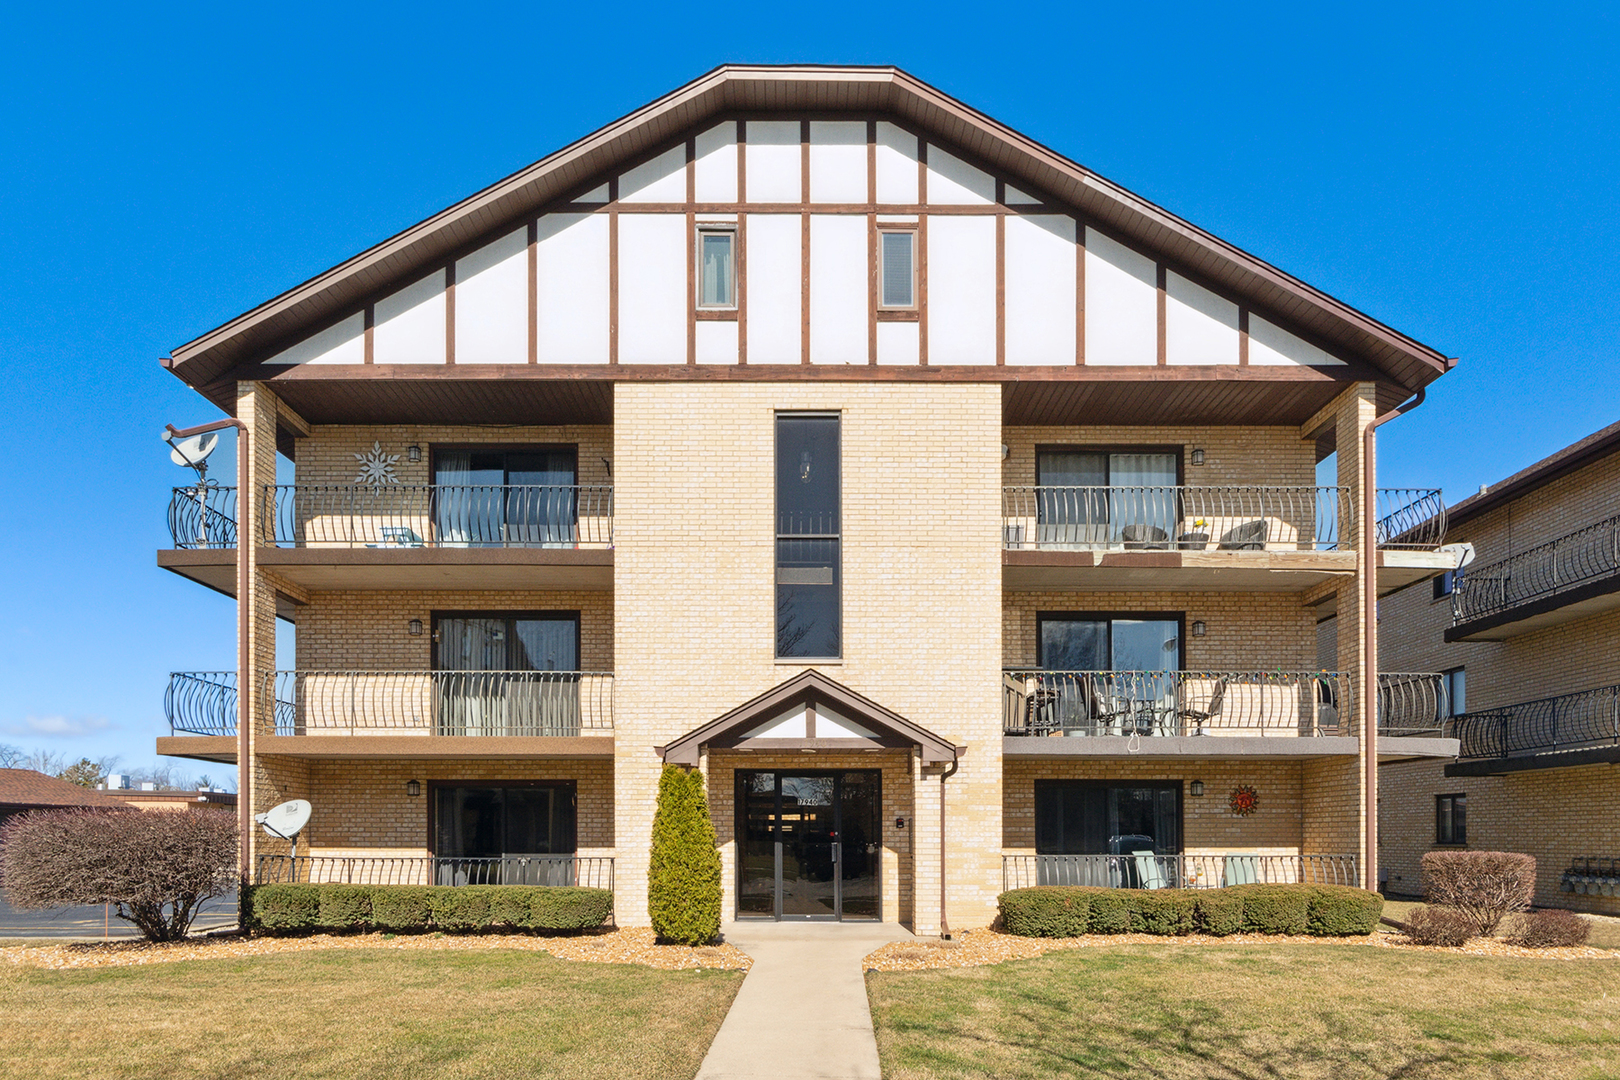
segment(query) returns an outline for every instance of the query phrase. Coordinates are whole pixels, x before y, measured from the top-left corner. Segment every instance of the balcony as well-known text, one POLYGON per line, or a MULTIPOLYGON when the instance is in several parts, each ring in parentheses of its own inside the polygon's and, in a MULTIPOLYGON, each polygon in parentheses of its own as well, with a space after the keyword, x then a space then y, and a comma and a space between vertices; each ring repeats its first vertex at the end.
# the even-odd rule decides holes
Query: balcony
MULTIPOLYGON (((297 588, 312 589, 526 588, 612 589, 613 489, 610 485, 387 485, 278 485, 265 487, 258 562, 297 588)), ((159 565, 233 596, 236 531, 236 488, 209 485, 173 489, 168 520, 175 550, 159 552, 159 565)), ((295 598, 286 598, 279 613, 295 620, 295 598)))
MULTIPOLYGON (((1002 530, 1004 583, 1012 589, 1082 588, 1211 589, 1234 591, 1301 591, 1356 570, 1358 558, 1347 546, 1346 525, 1351 521, 1350 489, 1337 487, 1237 486, 1121 486, 1099 487, 1012 486, 1003 488, 1002 530)), ((1445 533, 1444 504, 1437 489, 1378 489, 1377 522, 1381 588, 1387 591, 1453 566, 1447 557, 1437 554, 1445 533)))
POLYGON ((1460 744, 1457 763, 1447 767, 1447 776, 1491 775, 1526 770, 1620 761, 1620 686, 1614 685, 1455 716, 1449 724, 1460 744))
MULTIPOLYGON (((1004 755, 1077 757, 1240 756, 1299 758, 1358 753, 1354 724, 1356 714, 1350 676, 1337 672, 1225 671, 1066 671, 1010 669, 1003 672, 1004 755)), ((1456 744, 1441 731, 1446 708, 1443 676, 1432 673, 1389 673, 1380 675, 1378 697, 1379 734, 1392 740, 1380 743, 1380 758, 1455 756, 1456 744)))
POLYGON ((1614 517, 1568 534, 1497 562, 1468 568, 1457 575, 1452 595, 1454 625, 1444 634, 1447 641, 1498 641, 1620 607, 1620 517, 1614 517))
POLYGON ((1115 855, 1004 855, 1002 859, 1002 891, 1035 886, 1085 886, 1119 888, 1216 888, 1258 883, 1292 883, 1360 885, 1355 855, 1280 855, 1234 854, 1220 855, 1131 853, 1115 855))
POLYGON ((370 885, 501 885, 576 886, 614 890, 614 857, 560 855, 519 855, 479 858, 419 856, 388 857, 260 855, 255 883, 336 883, 370 885))
MULTIPOLYGON (((395 671, 282 671, 265 673, 258 698, 262 717, 256 738, 258 753, 298 757, 443 756, 500 757, 555 757, 612 755, 613 675, 606 672, 474 671, 399 670, 395 671)), ((172 673, 164 705, 174 735, 159 741, 159 753, 235 761, 237 725, 237 678, 232 672, 172 673)))

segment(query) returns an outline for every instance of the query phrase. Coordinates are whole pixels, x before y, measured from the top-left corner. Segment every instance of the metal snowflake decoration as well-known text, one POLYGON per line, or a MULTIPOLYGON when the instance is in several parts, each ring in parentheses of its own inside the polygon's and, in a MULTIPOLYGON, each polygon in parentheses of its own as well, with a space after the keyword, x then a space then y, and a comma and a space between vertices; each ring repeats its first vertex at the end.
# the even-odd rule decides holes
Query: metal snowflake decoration
POLYGON ((400 454, 388 455, 381 451, 380 442, 375 441, 372 450, 365 453, 356 453, 352 455, 361 463, 360 469, 355 482, 374 485, 399 484, 399 479, 394 474, 395 463, 399 460, 400 454))

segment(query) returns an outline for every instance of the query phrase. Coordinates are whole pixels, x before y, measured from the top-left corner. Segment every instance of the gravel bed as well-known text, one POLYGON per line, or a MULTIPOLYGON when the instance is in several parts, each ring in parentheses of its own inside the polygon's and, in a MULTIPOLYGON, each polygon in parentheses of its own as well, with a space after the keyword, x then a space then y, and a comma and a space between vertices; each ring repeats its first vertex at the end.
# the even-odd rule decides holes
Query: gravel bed
POLYGON ((1017 937, 985 928, 963 932, 950 942, 928 939, 886 944, 863 958, 864 971, 910 971, 979 966, 1040 956, 1049 952, 1122 945, 1213 944, 1231 945, 1374 946, 1482 956, 1508 956, 1563 960, 1620 958, 1620 951, 1586 947, 1572 948, 1525 949, 1492 939, 1477 939, 1456 950, 1413 945, 1403 934, 1386 930, 1367 937, 1331 938, 1242 934, 1220 937, 1189 935, 1176 937, 1142 934, 1094 935, 1062 939, 1017 937))
POLYGON ((423 950, 510 950, 544 952, 563 960, 603 963, 637 964, 664 970, 703 969, 747 971, 753 960, 730 944, 694 947, 658 944, 651 928, 618 928, 569 936, 540 936, 525 934, 479 934, 475 935, 371 933, 282 937, 229 937, 195 938, 175 943, 153 944, 139 940, 0 948, 0 957, 16 965, 52 969, 129 966, 189 960, 265 956, 291 952, 340 949, 423 950))

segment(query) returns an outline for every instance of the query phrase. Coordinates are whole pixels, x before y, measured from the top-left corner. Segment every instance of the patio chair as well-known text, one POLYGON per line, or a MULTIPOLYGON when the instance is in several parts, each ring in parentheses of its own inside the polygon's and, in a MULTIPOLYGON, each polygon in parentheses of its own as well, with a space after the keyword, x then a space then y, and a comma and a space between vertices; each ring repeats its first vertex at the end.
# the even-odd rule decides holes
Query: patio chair
POLYGON ((1197 729, 1194 734, 1205 735, 1204 726, 1221 713, 1227 686, 1227 678, 1214 679, 1214 685, 1207 700, 1198 708, 1191 707, 1191 696, 1189 692, 1194 682, 1207 684, 1208 680, 1189 680, 1182 686, 1182 701, 1179 713, 1185 729, 1185 721, 1194 721, 1197 729))
POLYGON ((1154 852, 1150 850, 1137 850, 1132 852, 1135 862, 1140 887, 1144 889, 1161 889, 1169 886, 1154 852))
POLYGON ((1258 882, 1258 854, 1246 853, 1244 854, 1229 854, 1225 856, 1225 864, 1223 878, 1223 887, 1247 884, 1254 884, 1258 882))
POLYGON ((1264 520, 1254 520, 1239 525, 1229 530, 1222 535, 1219 545, 1219 550, 1265 550, 1268 533, 1268 522, 1264 520))
POLYGON ((371 548, 394 547, 405 547, 420 548, 425 545, 424 539, 411 528, 404 526, 381 526, 380 531, 382 538, 382 543, 369 543, 365 546, 371 548))
POLYGON ((1164 529, 1154 526, 1139 524, 1123 526, 1121 533, 1121 539, 1126 549, 1166 549, 1170 548, 1168 532, 1164 529))

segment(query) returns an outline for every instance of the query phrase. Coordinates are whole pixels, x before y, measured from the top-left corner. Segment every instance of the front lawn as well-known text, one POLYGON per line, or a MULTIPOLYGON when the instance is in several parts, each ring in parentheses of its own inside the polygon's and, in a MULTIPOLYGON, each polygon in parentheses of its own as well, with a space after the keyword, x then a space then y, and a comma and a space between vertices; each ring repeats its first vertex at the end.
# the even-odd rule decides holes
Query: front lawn
POLYGON ((1351 944, 1201 945, 1168 941, 1161 944, 1102 946, 977 968, 909 973, 869 972, 867 981, 885 1078, 1010 1077, 1295 1078, 1436 1080, 1462 1078, 1594 1078, 1620 1075, 1620 960, 1571 961, 1471 956, 1351 944))
POLYGON ((742 981, 741 972, 659 971, 637 966, 563 962, 543 953, 510 951, 400 951, 352 949, 56 972, 0 963, 0 1075, 22 1077, 451 1077, 692 1078, 742 981))

